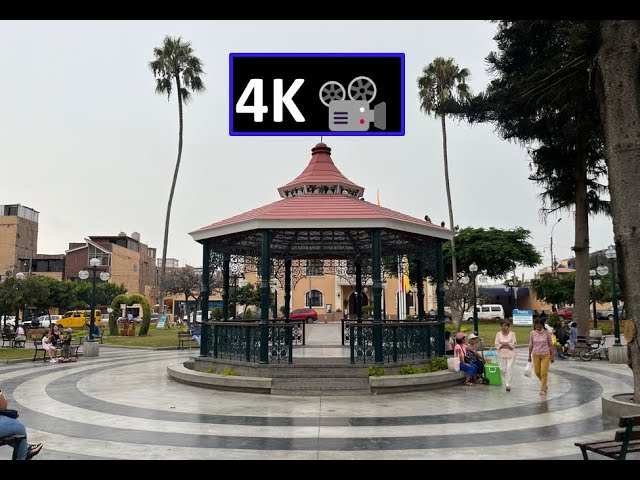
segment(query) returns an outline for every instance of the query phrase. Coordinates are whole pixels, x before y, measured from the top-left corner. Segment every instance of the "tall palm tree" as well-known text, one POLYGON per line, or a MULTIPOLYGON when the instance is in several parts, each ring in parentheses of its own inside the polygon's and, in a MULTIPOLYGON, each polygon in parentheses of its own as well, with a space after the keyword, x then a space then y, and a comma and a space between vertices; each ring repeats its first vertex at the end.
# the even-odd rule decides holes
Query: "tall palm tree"
POLYGON ((148 64, 156 79, 156 94, 166 94, 169 100, 174 89, 173 83, 175 80, 175 90, 178 100, 179 124, 179 141, 177 158, 167 206, 163 245, 160 281, 160 301, 163 302, 163 288, 165 276, 168 236, 172 203, 181 160, 183 141, 183 102, 185 106, 191 99, 191 92, 203 92, 205 88, 202 79, 203 72, 201 60, 193 54, 190 42, 183 42, 181 37, 173 37, 166 35, 161 47, 154 48, 155 59, 148 64))
MULTIPOLYGON (((466 81, 470 74, 467 68, 460 69, 453 58, 446 59, 438 56, 433 62, 423 68, 422 74, 417 80, 419 90, 420 108, 427 115, 433 115, 441 120, 446 191, 448 204, 450 229, 454 230, 454 222, 450 186, 447 149, 447 142, 445 118, 448 112, 448 106, 453 102, 465 102, 472 96, 466 81)), ((457 284, 457 271, 455 251, 455 237, 451 241, 453 283, 457 284)))

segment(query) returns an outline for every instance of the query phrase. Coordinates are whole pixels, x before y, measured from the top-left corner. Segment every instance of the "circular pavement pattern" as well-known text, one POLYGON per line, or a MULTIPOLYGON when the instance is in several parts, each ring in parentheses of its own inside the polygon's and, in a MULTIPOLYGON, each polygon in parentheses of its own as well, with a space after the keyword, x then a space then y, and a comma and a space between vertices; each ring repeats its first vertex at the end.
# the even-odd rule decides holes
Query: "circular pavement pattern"
MULTIPOLYGON (((9 401, 9 407, 18 409, 31 443, 44 441, 44 449, 35 459, 438 459, 581 459, 574 441, 612 438, 616 425, 601 417, 601 395, 605 392, 630 392, 633 388, 631 370, 625 365, 612 365, 605 361, 555 361, 550 370, 548 397, 539 397, 539 381, 522 376, 526 352, 520 350, 511 393, 502 387, 481 385, 450 387, 435 391, 377 395, 296 397, 216 391, 177 383, 166 375, 166 366, 189 359, 196 351, 151 351, 101 347, 99 358, 82 358, 74 364, 52 364, 40 362, 0 364, 0 387, 9 401)), ((0 460, 11 458, 11 448, 0 448, 0 460)))

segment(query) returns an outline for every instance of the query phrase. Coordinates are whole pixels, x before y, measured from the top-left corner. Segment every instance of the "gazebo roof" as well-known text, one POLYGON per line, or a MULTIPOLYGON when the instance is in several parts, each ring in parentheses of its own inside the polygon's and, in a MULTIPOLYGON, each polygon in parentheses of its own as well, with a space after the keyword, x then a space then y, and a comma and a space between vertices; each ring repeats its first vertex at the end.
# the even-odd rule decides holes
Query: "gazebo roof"
POLYGON ((330 156, 331 149, 323 143, 319 143, 312 150, 312 158, 302 173, 292 181, 278 189, 283 199, 198 229, 190 233, 194 240, 201 242, 211 239, 263 229, 280 230, 317 230, 328 229, 339 230, 380 228, 446 240, 452 239, 453 234, 451 230, 405 214, 367 202, 362 199, 364 188, 352 182, 343 175, 334 164, 330 156))

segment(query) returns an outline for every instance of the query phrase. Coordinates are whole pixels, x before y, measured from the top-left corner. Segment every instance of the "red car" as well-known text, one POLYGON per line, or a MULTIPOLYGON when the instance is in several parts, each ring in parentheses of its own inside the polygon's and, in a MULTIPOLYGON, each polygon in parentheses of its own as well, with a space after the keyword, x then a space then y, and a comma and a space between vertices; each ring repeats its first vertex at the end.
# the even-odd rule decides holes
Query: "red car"
POLYGON ((564 319, 572 319, 573 313, 573 308, 571 307, 565 307, 557 310, 557 314, 564 319))
MULTIPOLYGON (((310 308, 302 308, 300 309, 295 309, 290 312, 290 320, 304 320, 308 323, 314 323, 317 319, 317 313, 314 309, 310 308)), ((280 315, 279 319, 283 319, 284 317, 280 315)))

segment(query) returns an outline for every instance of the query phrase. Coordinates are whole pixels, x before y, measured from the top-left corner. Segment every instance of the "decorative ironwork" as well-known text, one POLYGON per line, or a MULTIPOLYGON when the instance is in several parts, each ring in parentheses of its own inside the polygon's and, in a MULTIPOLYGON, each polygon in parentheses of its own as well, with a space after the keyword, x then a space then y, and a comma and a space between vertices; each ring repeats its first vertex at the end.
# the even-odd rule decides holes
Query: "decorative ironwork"
POLYGON ((284 363, 285 361, 292 364, 293 356, 293 344, 291 332, 292 332, 292 326, 284 324, 270 324, 269 327, 268 353, 269 363, 284 363))
MULTIPOLYGON (((407 361, 425 360, 444 355, 444 324, 436 322, 417 322, 385 321, 382 326, 382 339, 383 359, 384 363, 401 363, 407 361)), ((369 321, 358 322, 343 322, 346 336, 345 341, 349 341, 351 358, 351 363, 374 363, 373 348, 373 322, 369 321)))

